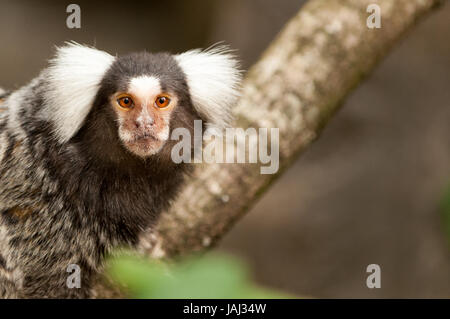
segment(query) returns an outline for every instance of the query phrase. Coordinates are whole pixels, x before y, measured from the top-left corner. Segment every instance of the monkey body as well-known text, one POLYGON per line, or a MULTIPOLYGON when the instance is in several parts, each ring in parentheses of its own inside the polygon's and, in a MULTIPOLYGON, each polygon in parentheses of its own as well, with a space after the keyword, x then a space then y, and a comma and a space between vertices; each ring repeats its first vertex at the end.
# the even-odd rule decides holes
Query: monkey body
MULTIPOLYGON (((62 49, 52 66, 44 71, 28 85, 4 97, 0 114, 0 297, 86 298, 91 296, 92 279, 101 268, 103 257, 115 247, 132 247, 136 245, 140 234, 155 224, 159 215, 176 195, 189 168, 188 164, 175 164, 170 157, 170 151, 175 142, 167 138, 167 133, 180 126, 192 132, 194 120, 202 119, 206 122, 214 122, 195 101, 194 83, 180 61, 168 54, 135 54, 111 61, 101 71, 93 87, 76 87, 78 94, 93 91, 87 102, 78 104, 63 112, 64 103, 70 103, 73 96, 61 98, 59 91, 66 88, 56 81, 70 81, 72 76, 80 76, 72 72, 62 77, 56 72, 75 65, 77 70, 85 68, 83 60, 98 55, 90 48, 70 45, 62 49), (74 264, 80 267, 81 288, 67 287, 68 267, 74 264), (168 94, 160 95, 160 91, 169 92, 174 106, 154 109, 147 100, 156 98, 156 103, 167 102, 168 94), (128 103, 132 98, 136 104, 128 108, 128 103), (83 59, 73 58, 82 51, 83 59), (78 117, 79 112, 86 114, 78 117)), ((233 73, 234 78, 227 85, 234 91, 239 75, 233 73)), ((226 72, 237 72, 231 60, 226 72)), ((88 76, 86 82, 93 81, 88 76)))
MULTIPOLYGON (((5 271, 14 272, 13 278, 21 288, 23 296, 38 296, 42 297, 77 296, 87 297, 91 275, 96 272, 104 254, 116 245, 136 245, 140 231, 149 227, 155 220, 157 215, 174 195, 183 178, 184 167, 179 165, 154 169, 153 163, 141 161, 124 152, 122 161, 130 160, 126 165, 106 164, 102 158, 94 160, 88 157, 95 155, 85 151, 86 145, 75 139, 73 143, 60 145, 52 141, 51 133, 45 124, 33 120, 32 115, 40 105, 30 102, 19 120, 21 125, 12 132, 5 128, 0 133, 3 149, 0 182, 0 210, 2 214, 1 241, 9 247, 1 252, 0 258, 8 261, 5 271), (66 285, 67 268, 71 263, 81 266, 82 276, 81 289, 68 289, 66 285)), ((8 109, 1 114, 0 126, 7 126, 10 113, 8 109)), ((38 87, 41 83, 37 82, 29 88, 39 96, 38 87)), ((100 145, 99 153, 104 152, 108 145, 100 145)), ((9 108, 7 100, 5 106, 9 108)))

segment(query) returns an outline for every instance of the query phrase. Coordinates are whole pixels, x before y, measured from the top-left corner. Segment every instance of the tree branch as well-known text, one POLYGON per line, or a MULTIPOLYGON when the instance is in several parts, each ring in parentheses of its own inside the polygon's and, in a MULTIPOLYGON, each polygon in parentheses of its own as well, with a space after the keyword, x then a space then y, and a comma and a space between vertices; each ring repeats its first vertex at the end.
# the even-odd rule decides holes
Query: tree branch
POLYGON ((323 127, 351 91, 373 69, 376 64, 414 23, 438 4, 439 0, 310 0, 286 26, 255 65, 249 71, 243 86, 243 96, 233 112, 236 118, 235 127, 269 127, 279 128, 280 169, 276 175, 261 175, 259 164, 205 164, 199 165, 170 210, 162 215, 156 230, 143 236, 141 250, 153 257, 172 257, 202 250, 214 244, 249 209, 280 173, 294 161, 318 136, 323 127), (371 2, 381 6, 381 29, 369 29, 366 25, 367 14, 366 9, 371 2))
POLYGON ((213 244, 246 212, 273 181, 304 150, 316 139, 325 123, 340 106, 347 95, 374 67, 393 45, 417 20, 439 3, 435 0, 381 0, 377 1, 347 0, 312 0, 307 3, 276 38, 256 65, 250 69, 243 86, 243 96, 234 110, 236 121, 235 127, 249 128, 276 127, 280 128, 280 171, 274 175, 261 175, 259 164, 206 164, 199 166, 168 213, 163 214, 155 232, 146 236, 143 241, 144 250, 154 257, 170 257, 204 249, 213 244), (381 9, 381 29, 369 29, 366 25, 367 14, 366 9, 370 3, 377 3, 381 9))

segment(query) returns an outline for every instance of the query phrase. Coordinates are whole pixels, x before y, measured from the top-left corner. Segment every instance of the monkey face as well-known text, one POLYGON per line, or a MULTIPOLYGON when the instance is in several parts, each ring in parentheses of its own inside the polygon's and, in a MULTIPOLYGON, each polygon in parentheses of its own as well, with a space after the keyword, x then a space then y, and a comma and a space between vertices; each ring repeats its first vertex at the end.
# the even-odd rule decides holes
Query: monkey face
POLYGON ((117 116, 118 128, 118 135, 123 145, 131 152, 140 157, 147 157, 159 152, 169 138, 171 115, 177 106, 178 99, 175 93, 162 90, 159 79, 153 76, 140 76, 130 79, 126 90, 117 92, 110 97, 110 102, 117 116))
MULTIPOLYGON (((80 145, 87 140, 94 150, 106 150, 100 143, 107 143, 115 151, 123 149, 143 159, 158 154, 157 160, 167 159, 174 144, 169 138, 172 131, 182 127, 193 133, 195 120, 201 120, 206 124, 221 128, 227 127, 231 119, 231 108, 238 96, 238 88, 241 77, 235 58, 229 53, 227 47, 217 47, 206 51, 194 50, 179 54, 138 52, 114 57, 105 52, 72 43, 58 49, 56 57, 50 61, 50 66, 45 70, 44 117, 49 117, 53 134, 60 143, 67 143, 73 138, 80 145)), ((110 152, 108 159, 113 159, 118 154, 110 152)))

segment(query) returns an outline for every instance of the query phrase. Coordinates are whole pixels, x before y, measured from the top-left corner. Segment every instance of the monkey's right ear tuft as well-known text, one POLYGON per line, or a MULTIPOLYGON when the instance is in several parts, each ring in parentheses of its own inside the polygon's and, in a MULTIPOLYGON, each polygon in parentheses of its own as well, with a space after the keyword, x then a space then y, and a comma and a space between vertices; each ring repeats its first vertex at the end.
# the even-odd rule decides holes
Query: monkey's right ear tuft
POLYGON ((200 115, 204 116, 209 124, 221 128, 228 126, 231 120, 231 107, 235 104, 240 93, 240 87, 242 76, 238 61, 227 46, 217 46, 204 51, 198 49, 189 51, 175 56, 176 60, 185 74, 191 97, 194 107, 200 115))
POLYGON ((55 133, 59 141, 63 143, 69 140, 79 130, 83 123, 91 108, 100 86, 101 81, 106 72, 114 61, 115 57, 103 51, 78 44, 74 42, 69 42, 65 46, 57 48, 57 55, 50 61, 50 65, 46 72, 48 84, 47 90, 45 94, 45 102, 46 112, 48 116, 53 123, 55 133))

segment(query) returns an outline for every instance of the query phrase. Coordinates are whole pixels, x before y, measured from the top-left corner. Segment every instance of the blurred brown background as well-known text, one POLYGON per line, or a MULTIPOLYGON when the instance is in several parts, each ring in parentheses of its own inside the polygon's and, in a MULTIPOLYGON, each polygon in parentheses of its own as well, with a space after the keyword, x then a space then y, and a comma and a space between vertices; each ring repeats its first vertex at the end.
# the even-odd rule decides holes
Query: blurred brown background
MULTIPOLYGON (((448 5, 422 23, 398 45, 370 78, 353 93, 316 143, 283 175, 249 214, 241 220, 219 245, 219 249, 241 256, 248 261, 258 283, 296 294, 320 297, 450 297, 450 250, 446 243, 439 214, 439 202, 450 179, 450 7, 448 5), (365 268, 372 263, 380 264, 382 273, 381 289, 367 289, 365 268)), ((304 1, 284 0, 225 0, 155 1, 76 1, 81 7, 82 29, 66 28, 66 6, 72 2, 58 1, 0 1, 0 87, 16 88, 24 84, 39 72, 54 51, 54 46, 70 40, 93 45, 112 53, 122 53, 138 50, 179 52, 195 47, 205 47, 222 40, 238 50, 245 69, 251 65, 286 22, 301 6, 304 1)))

